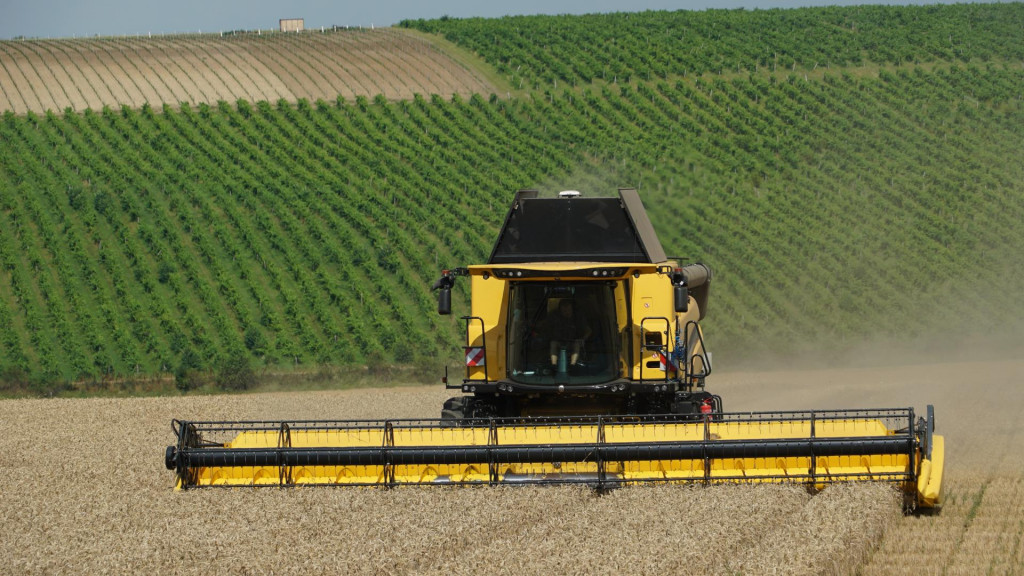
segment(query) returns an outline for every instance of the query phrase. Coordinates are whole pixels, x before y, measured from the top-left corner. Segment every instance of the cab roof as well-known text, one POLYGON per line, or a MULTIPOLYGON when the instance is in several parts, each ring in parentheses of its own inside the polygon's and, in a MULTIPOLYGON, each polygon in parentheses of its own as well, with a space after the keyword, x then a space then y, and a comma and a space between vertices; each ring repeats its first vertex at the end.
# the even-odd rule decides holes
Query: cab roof
POLYGON ((668 260, 635 189, 619 189, 619 198, 591 198, 585 197, 539 198, 536 190, 522 190, 518 192, 505 220, 491 253, 488 264, 514 264, 544 262, 610 262, 659 263, 668 260))

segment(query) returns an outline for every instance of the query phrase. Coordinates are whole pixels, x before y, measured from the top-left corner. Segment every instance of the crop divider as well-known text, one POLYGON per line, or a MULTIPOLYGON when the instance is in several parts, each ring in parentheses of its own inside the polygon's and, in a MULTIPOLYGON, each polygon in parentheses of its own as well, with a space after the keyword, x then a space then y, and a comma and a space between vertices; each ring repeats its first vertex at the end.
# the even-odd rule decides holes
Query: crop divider
POLYGON ((499 478, 498 463, 496 459, 495 449, 498 445, 497 421, 493 417, 489 419, 488 430, 488 449, 487 453, 488 461, 489 485, 493 486, 499 484, 499 478))
POLYGON ((292 466, 287 465, 284 457, 285 453, 284 449, 292 448, 291 433, 290 427, 287 422, 282 422, 279 431, 277 445, 277 455, 279 471, 279 484, 281 487, 293 485, 292 472, 292 466))
POLYGON ((381 453, 383 465, 382 474, 383 483, 386 488, 393 488, 396 484, 396 479, 393 461, 393 449, 395 445, 393 422, 387 419, 384 424, 381 453))

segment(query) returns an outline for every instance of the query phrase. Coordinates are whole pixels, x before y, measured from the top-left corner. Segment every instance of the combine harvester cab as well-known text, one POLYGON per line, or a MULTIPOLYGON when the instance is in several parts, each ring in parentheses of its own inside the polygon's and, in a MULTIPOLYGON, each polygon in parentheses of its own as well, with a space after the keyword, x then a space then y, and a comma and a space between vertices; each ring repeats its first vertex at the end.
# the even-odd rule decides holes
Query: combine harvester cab
POLYGON ((623 188, 617 198, 583 198, 576 192, 563 192, 556 198, 540 198, 534 190, 518 192, 487 263, 444 271, 437 283, 439 313, 451 314, 451 292, 459 277, 470 279, 471 313, 462 317, 466 327, 465 372, 460 382, 444 377, 447 387, 462 393, 445 402, 438 420, 250 422, 173 422, 177 443, 166 450, 166 466, 176 472, 178 489, 206 486, 245 486, 566 483, 584 483, 603 488, 635 483, 676 483, 797 482, 816 490, 834 482, 877 481, 892 483, 904 492, 909 507, 936 507, 940 501, 943 441, 935 432, 931 406, 921 418, 912 409, 844 410, 737 414, 724 412, 722 398, 704 389, 712 364, 699 323, 706 313, 712 273, 701 263, 683 264, 666 256, 635 190, 623 188))

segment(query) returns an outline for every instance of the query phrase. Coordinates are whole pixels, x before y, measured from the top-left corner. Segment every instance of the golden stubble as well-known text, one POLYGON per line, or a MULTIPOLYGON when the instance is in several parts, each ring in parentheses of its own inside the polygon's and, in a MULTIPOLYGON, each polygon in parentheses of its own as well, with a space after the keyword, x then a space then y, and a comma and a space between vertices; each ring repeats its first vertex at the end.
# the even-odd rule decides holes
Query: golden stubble
POLYGON ((776 485, 626 487, 601 496, 584 487, 545 487, 353 489, 249 489, 172 491, 173 474, 163 467, 163 448, 172 442, 170 419, 280 419, 433 417, 447 394, 437 387, 140 399, 13 400, 0 402, 0 511, 5 527, 0 549, 9 573, 191 573, 280 574, 321 572, 363 574, 591 573, 894 574, 913 572, 941 574, 1021 573, 1024 494, 1019 393, 1015 391, 1023 362, 994 366, 952 365, 807 373, 721 374, 716 388, 737 406, 756 404, 753 382, 788 382, 789 388, 765 387, 765 405, 816 401, 810 385, 826 380, 835 393, 832 402, 812 407, 835 408, 885 389, 897 400, 912 394, 937 405, 940 430, 948 434, 946 503, 941 515, 901 516, 899 495, 883 484, 835 485, 813 497, 800 486, 776 485), (972 401, 954 410, 962 381, 973 376, 972 401))

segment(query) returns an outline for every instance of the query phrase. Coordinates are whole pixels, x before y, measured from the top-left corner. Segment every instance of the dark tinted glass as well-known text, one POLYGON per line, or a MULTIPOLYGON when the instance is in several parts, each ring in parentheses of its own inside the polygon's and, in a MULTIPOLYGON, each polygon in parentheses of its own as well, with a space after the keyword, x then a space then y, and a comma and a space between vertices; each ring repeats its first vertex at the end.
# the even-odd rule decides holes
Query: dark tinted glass
POLYGON ((514 381, 531 384, 592 384, 606 382, 619 377, 620 364, 614 290, 614 284, 603 282, 577 283, 552 283, 525 282, 512 284, 508 336, 509 377, 514 381))
POLYGON ((618 199, 608 198, 578 199, 529 199, 520 201, 518 207, 511 215, 497 242, 490 263, 504 263, 554 261, 641 262, 648 261, 633 226, 618 199))

